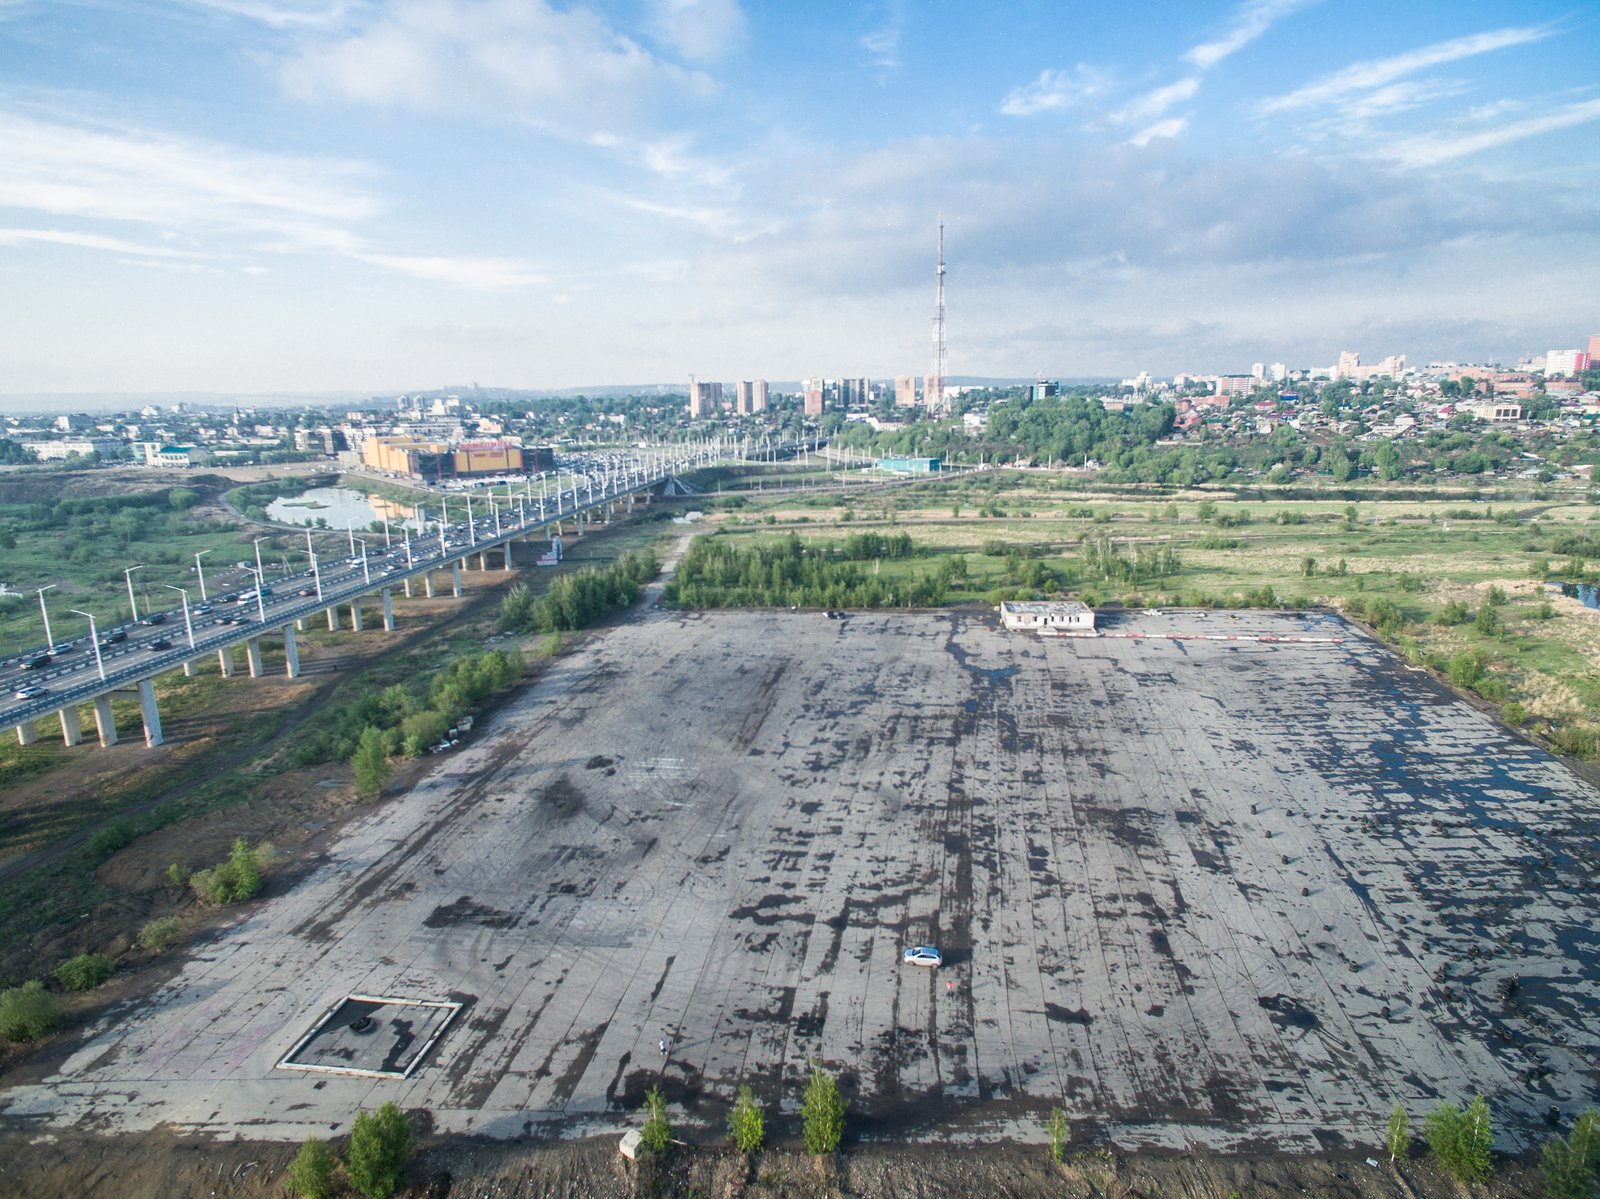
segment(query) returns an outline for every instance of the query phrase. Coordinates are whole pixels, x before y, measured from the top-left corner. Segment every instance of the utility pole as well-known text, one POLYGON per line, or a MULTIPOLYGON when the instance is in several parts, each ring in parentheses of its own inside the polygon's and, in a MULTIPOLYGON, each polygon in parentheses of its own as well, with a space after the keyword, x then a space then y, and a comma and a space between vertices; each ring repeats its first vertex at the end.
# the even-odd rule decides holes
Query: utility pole
POLYGON ((941 211, 939 216, 938 253, 936 272, 936 300, 932 334, 933 340, 932 370, 925 388, 925 401, 931 413, 936 405, 943 407, 947 368, 947 355, 945 317, 945 276, 946 270, 943 245, 944 225, 941 211))

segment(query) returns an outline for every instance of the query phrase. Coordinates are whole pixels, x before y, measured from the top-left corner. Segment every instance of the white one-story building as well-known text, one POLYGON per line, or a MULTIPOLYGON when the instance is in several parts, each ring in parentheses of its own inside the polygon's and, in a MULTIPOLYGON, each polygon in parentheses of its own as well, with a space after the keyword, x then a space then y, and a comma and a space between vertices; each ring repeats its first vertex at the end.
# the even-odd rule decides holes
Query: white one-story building
POLYGON ((1048 630, 1094 631, 1095 611, 1084 603, 1076 601, 1042 602, 1006 601, 999 604, 1004 626, 1011 630, 1042 632, 1048 630))

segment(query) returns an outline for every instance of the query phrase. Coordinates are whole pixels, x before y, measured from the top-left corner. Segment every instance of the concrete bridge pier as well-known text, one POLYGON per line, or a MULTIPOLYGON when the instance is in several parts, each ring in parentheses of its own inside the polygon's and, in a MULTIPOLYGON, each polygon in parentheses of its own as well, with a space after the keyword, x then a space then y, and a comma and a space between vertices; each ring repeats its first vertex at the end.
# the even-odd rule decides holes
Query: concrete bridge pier
POLYGON ((264 669, 259 638, 251 638, 246 641, 247 657, 249 668, 250 678, 261 678, 264 674, 264 669))
POLYGON ((453 566, 453 597, 459 598, 462 594, 462 583, 461 579, 462 561, 457 561, 453 566))
POLYGON ((82 740, 82 732, 77 705, 71 704, 60 710, 58 714, 60 720, 64 743, 69 747, 77 746, 82 740))
POLYGON ((185 677, 194 677, 197 673, 197 661, 193 660, 188 660, 183 663, 183 672, 185 677))
POLYGON ((294 622, 294 626, 297 631, 305 631, 305 622, 302 617, 294 622))
POLYGON ((384 631, 389 632, 395 631, 396 627, 392 603, 392 591, 388 587, 381 590, 383 609, 383 617, 384 631))
POLYGON ((34 744, 37 740, 37 729, 35 721, 30 720, 17 724, 16 729, 19 744, 25 746, 34 744))
POLYGON ((479 553, 479 568, 480 572, 488 572, 488 567, 487 550, 479 553))
POLYGON ((431 571, 427 571, 423 576, 425 588, 425 594, 427 598, 435 598, 435 593, 433 575, 431 571))
POLYGON ((339 622, 337 606, 330 606, 327 610, 328 631, 338 631, 339 627, 339 622))
POLYGON ((512 554, 512 542, 508 540, 503 544, 504 560, 503 569, 508 572, 513 571, 512 554))
POLYGON ((408 576, 403 581, 403 593, 406 598, 412 598, 412 579, 408 576))
POLYGON ((350 604, 352 620, 352 629, 355 631, 363 631, 362 600, 363 597, 356 597, 350 604))
POLYGON ((235 670, 234 647, 229 646, 218 650, 219 665, 222 677, 227 678, 233 677, 235 670))
POLYGON ((163 743, 163 737, 152 679, 145 679, 138 682, 137 688, 147 747, 153 748, 163 743))
POLYGON ((108 747, 117 744, 118 738, 110 698, 107 694, 93 700, 97 730, 101 746, 108 747))
POLYGON ((296 632, 294 626, 285 626, 282 631, 284 639, 286 662, 286 673, 289 678, 297 678, 300 674, 300 668, 296 632))

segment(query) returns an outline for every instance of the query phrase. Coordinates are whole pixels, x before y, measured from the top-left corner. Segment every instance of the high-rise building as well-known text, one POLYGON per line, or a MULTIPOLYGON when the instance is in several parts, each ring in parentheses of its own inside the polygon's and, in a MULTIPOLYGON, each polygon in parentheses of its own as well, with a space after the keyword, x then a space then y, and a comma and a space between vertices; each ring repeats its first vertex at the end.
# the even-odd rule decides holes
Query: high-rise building
POLYGON ((1359 377, 1360 359, 1359 353, 1345 351, 1340 354, 1335 377, 1339 379, 1355 378, 1359 377))
POLYGON ((869 389, 869 381, 865 378, 843 378, 838 382, 840 403, 847 407, 865 406, 870 400, 869 389))
POLYGON ((754 381, 742 381, 737 384, 735 411, 738 415, 752 415, 754 411, 754 381))
POLYGON ((944 377, 931 375, 924 377, 923 395, 925 404, 931 409, 943 404, 948 393, 944 377))
POLYGON ((916 381, 914 376, 897 376, 895 380, 895 402, 898 407, 911 407, 916 405, 916 381))
POLYGON ((810 383, 820 383, 822 380, 808 380, 804 393, 804 411, 806 416, 822 416, 824 409, 824 390, 820 387, 811 387, 810 383))
POLYGON ((1283 382, 1287 377, 1288 373, 1288 369, 1284 363, 1272 363, 1270 370, 1272 380, 1276 382, 1283 382))
POLYGON ((763 379, 757 379, 752 382, 752 412, 764 412, 768 406, 768 382, 763 379))
POLYGON ((1040 381, 1028 386, 1029 398, 1036 401, 1060 396, 1060 385, 1058 381, 1040 381))
POLYGON ((1591 364, 1591 369, 1594 363, 1600 363, 1600 333, 1590 337, 1588 344, 1588 354, 1591 364))
POLYGON ((1251 373, 1257 380, 1264 380, 1266 376, 1266 367, 1264 363, 1253 363, 1251 373))
POLYGON ((690 418, 699 418, 713 416, 722 403, 722 387, 721 383, 697 382, 691 380, 690 409, 690 418))
POLYGON ((1564 377, 1576 374, 1589 368, 1590 354, 1584 350, 1573 349, 1564 351, 1552 350, 1547 353, 1545 364, 1545 375, 1552 377, 1564 377))

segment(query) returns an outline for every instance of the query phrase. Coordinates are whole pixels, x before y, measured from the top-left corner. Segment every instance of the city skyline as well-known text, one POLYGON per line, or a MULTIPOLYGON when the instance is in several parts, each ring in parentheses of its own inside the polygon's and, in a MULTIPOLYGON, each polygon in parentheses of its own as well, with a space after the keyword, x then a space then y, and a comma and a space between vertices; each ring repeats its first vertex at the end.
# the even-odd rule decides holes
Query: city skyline
POLYGON ((0 16, 1 94, 0 289, 0 393, 401 391, 459 378, 505 388, 568 389, 606 378, 675 379, 717 362, 726 379, 806 378, 827 361, 883 379, 928 373, 938 212, 945 211, 950 378, 1102 377, 1243 369, 1262 357, 1318 366, 1351 346, 1425 362, 1502 360, 1586 344, 1596 317, 1593 141, 1600 92, 1585 64, 1600 27, 1592 15, 1538 3, 1387 9, 1266 0, 1239 5, 1157 6, 1139 18, 1019 10, 995 17, 892 4, 791 13, 720 0, 570 6, 431 0, 332 6, 175 0, 138 11, 21 1, 0 16))

